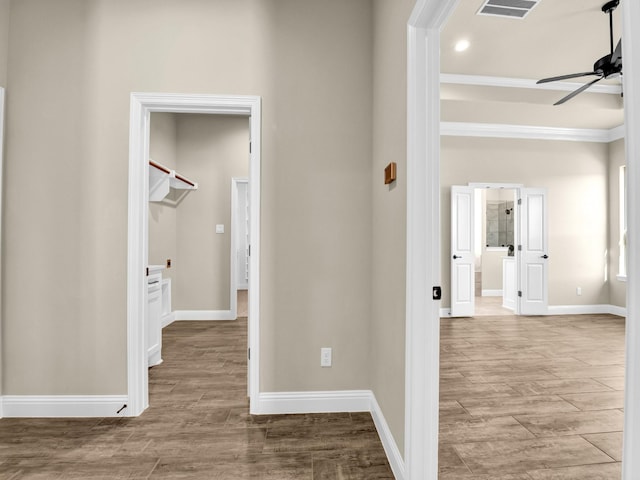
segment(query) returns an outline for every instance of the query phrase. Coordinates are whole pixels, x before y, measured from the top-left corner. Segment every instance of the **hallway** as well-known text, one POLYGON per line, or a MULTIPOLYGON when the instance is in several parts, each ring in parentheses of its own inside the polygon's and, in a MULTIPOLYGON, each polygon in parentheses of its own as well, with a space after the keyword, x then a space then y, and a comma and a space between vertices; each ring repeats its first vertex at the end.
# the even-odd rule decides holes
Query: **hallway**
POLYGON ((175 322, 163 330, 163 364, 150 369, 150 408, 138 418, 74 419, 0 419, 0 480, 36 479, 213 479, 230 480, 253 479, 271 480, 306 479, 393 479, 370 413, 301 415, 249 416, 246 395, 246 350, 247 328, 246 317, 233 322, 175 322))

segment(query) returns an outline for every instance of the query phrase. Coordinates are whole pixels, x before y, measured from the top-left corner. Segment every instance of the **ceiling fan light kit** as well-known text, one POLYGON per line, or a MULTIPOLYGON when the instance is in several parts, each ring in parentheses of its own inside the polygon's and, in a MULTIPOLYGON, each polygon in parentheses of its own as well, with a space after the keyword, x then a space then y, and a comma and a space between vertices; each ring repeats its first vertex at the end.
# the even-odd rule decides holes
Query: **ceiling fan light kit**
POLYGON ((593 71, 570 74, 541 79, 535 83, 539 84, 587 76, 597 76, 598 78, 587 83, 558 101, 553 105, 559 105, 564 103, 586 90, 596 83, 604 79, 614 78, 622 74, 622 45, 620 39, 614 50, 613 29, 613 12, 619 4, 619 0, 610 0, 602 6, 602 12, 609 15, 610 47, 611 53, 599 58, 594 64, 593 71))

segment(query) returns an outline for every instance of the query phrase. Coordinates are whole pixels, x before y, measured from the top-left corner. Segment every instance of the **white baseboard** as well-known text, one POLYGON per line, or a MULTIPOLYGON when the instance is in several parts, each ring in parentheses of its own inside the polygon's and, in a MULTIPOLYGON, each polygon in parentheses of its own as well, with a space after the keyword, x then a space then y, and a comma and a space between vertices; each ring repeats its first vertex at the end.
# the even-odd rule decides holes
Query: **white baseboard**
POLYGON ((627 311, 626 307, 622 307, 614 305, 609 305, 610 309, 608 313, 626 318, 627 316, 627 311))
POLYGON ((300 392, 264 392, 259 394, 259 405, 257 410, 261 414, 288 414, 311 413, 358 412, 369 412, 371 408, 371 400, 372 392, 368 390, 356 390, 352 391, 322 391, 300 392))
POLYGON ((102 395, 88 396, 66 395, 50 396, 28 395, 6 395, 1 398, 3 416, 7 418, 36 417, 109 417, 126 416, 127 408, 121 409, 128 401, 128 397, 124 395, 102 395))
POLYGON ((163 316, 161 320, 161 328, 165 328, 176 320, 176 317, 175 312, 173 312, 163 316))
POLYGON ((255 410, 256 414, 293 414, 316 413, 356 412, 367 412, 371 413, 374 423, 396 480, 404 480, 404 461, 373 392, 369 390, 354 390, 352 391, 322 391, 300 392, 264 392, 259 395, 259 404, 255 410))
POLYGON ((611 314, 626 317, 626 308, 605 304, 599 305, 573 305, 551 306, 548 307, 548 315, 565 315, 588 314, 611 314))
POLYGON ((175 321, 191 320, 200 321, 221 320, 228 321, 237 319, 237 314, 235 314, 230 310, 178 310, 173 312, 175 316, 175 321))
POLYGON ((393 473, 396 480, 404 480, 405 476, 404 460, 395 440, 391 432, 381 409, 373 393, 371 393, 371 414, 393 473))
POLYGON ((487 289, 483 289, 481 292, 481 296, 486 297, 502 297, 503 295, 503 291, 502 289, 498 290, 487 289))
MULTIPOLYGON (((577 305, 549 306, 548 308, 547 315, 563 315, 586 314, 609 314, 626 317, 626 308, 624 307, 602 304, 604 305, 577 305)), ((451 317, 451 308, 440 308, 440 318, 447 318, 451 317)), ((506 306, 502 306, 506 308, 512 308, 506 306)))

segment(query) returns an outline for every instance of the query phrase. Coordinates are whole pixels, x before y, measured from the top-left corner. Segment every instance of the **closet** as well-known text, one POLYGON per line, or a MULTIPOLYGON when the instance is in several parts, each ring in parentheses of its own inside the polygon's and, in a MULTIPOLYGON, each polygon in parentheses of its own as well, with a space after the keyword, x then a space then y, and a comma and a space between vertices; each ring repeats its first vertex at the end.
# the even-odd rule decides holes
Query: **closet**
MULTIPOLYGON (((149 265, 147 269, 147 358, 149 367, 162 363, 162 328, 173 321, 171 298, 171 278, 163 278, 163 271, 171 267, 171 259, 167 259, 165 264, 155 265, 149 265)), ((193 190, 197 190, 198 185, 179 173, 157 162, 149 160, 149 202, 162 202, 172 207, 177 207, 186 194, 193 190)))

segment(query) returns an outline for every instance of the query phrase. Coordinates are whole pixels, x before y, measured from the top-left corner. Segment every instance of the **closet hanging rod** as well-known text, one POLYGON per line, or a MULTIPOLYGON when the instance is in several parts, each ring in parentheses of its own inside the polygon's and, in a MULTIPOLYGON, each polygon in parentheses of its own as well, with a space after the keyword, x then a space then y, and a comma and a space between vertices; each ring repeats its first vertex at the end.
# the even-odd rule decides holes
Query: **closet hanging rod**
MULTIPOLYGON (((162 165, 159 164, 151 160, 150 159, 149 164, 149 165, 154 167, 171 176, 172 172, 172 171, 162 165)), ((175 178, 195 188, 196 184, 185 177, 175 172, 174 171, 173 175, 175 178)))
POLYGON ((180 180, 192 186, 193 187, 195 187, 195 183, 192 182, 186 178, 176 173, 175 172, 175 177, 180 180))
POLYGON ((150 160, 149 163, 149 165, 154 167, 164 172, 164 173, 171 174, 171 171, 165 167, 161 165, 154 162, 155 161, 150 160))

